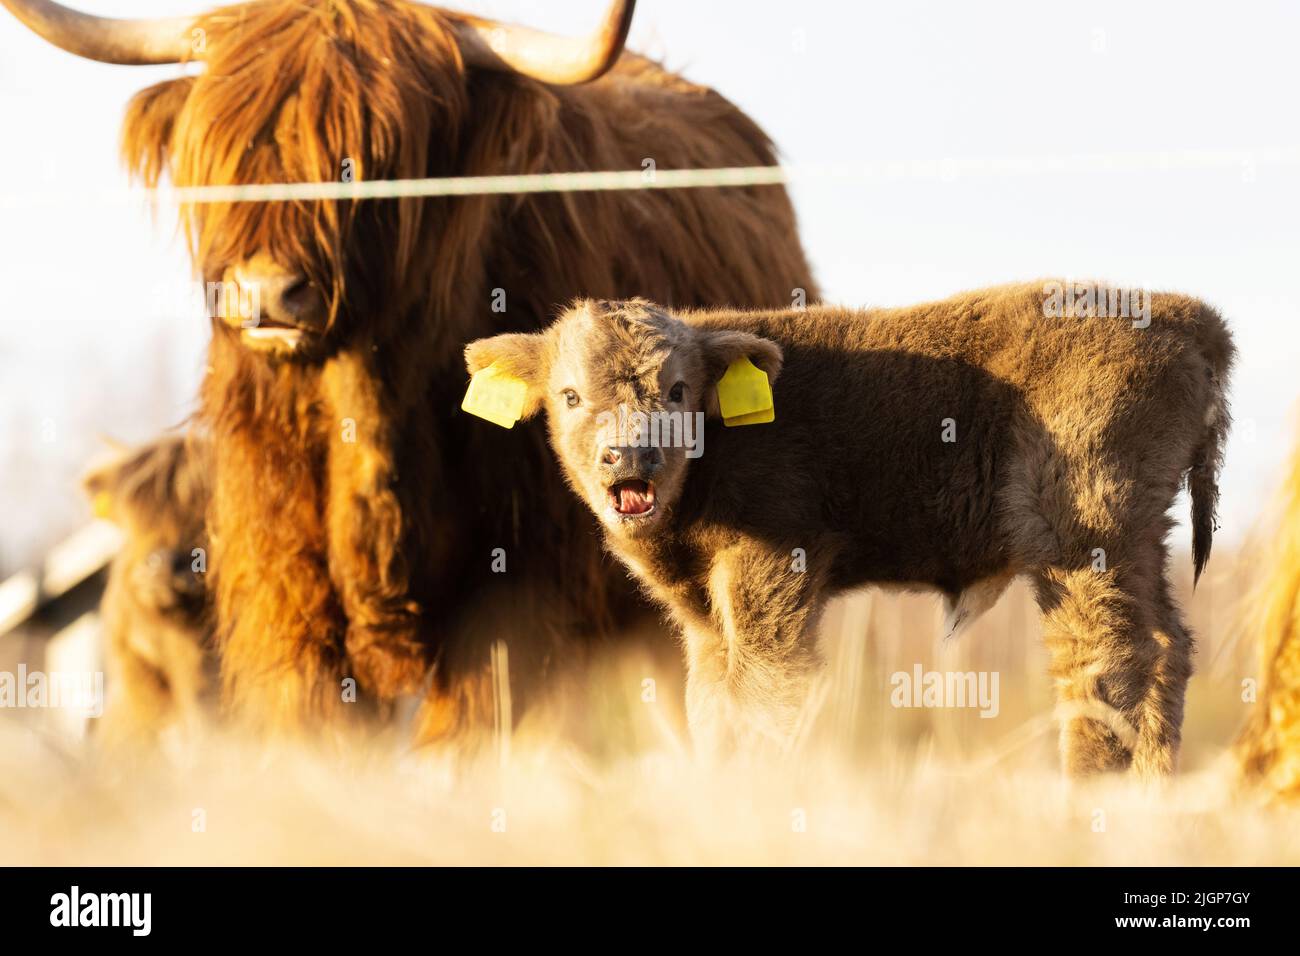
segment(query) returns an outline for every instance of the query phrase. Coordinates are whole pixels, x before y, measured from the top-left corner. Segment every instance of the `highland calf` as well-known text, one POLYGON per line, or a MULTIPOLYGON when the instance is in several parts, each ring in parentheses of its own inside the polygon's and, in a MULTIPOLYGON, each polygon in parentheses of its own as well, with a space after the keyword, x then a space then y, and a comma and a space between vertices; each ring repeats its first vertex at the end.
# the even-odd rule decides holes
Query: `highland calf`
POLYGON ((1228 421, 1224 387, 1234 352, 1226 326, 1211 308, 1184 295, 1154 294, 1142 323, 1096 314, 1101 295, 1052 318, 1046 285, 993 288, 909 309, 670 312, 644 301, 579 301, 545 332, 499 336, 472 343, 465 352, 470 371, 508 382, 518 378, 519 417, 546 409, 551 442, 569 482, 600 520, 608 547, 673 616, 684 636, 688 716, 697 744, 710 754, 787 744, 819 667, 814 640, 818 617, 830 596, 869 583, 939 590, 957 627, 993 603, 1011 578, 1025 574, 1035 582, 1061 706, 1063 759, 1073 774, 1130 767, 1141 773, 1168 773, 1175 765, 1193 646, 1166 581, 1168 512, 1184 479, 1191 490, 1196 572, 1209 557, 1220 457, 1228 421), (719 383, 757 368, 774 386, 775 418, 754 403, 729 408, 719 383), (645 441, 648 422, 701 413, 707 421, 693 461, 681 441, 645 441))
POLYGON ((112 563, 101 609, 104 632, 104 654, 109 681, 108 704, 98 728, 103 740, 111 746, 149 744, 194 729, 215 694, 216 657, 211 638, 212 625, 211 604, 206 581, 207 540, 203 518, 209 498, 210 447, 196 435, 172 434, 136 449, 88 474, 84 483, 98 515, 120 526, 126 542, 112 563))

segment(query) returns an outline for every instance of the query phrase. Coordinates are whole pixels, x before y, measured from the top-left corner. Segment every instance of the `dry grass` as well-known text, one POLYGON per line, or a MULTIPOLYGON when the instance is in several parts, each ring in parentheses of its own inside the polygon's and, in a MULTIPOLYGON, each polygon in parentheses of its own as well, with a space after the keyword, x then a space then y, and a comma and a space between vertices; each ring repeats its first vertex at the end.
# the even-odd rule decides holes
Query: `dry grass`
POLYGON ((226 744, 209 747, 195 769, 123 774, 120 770, 59 767, 46 763, 7 780, 3 835, 7 863, 81 864, 295 863, 300 864, 747 864, 776 863, 975 864, 1206 864, 1293 863, 1300 861, 1300 814, 1230 803, 1219 776, 1194 775, 1159 793, 1118 781, 1071 789, 1049 768, 990 768, 973 763, 899 762, 864 769, 810 759, 788 767, 706 772, 668 753, 650 753, 592 769, 562 750, 524 752, 505 769, 487 764, 457 771, 437 761, 397 765, 355 753, 343 762, 297 753, 264 754, 226 744), (205 832, 192 832, 193 810, 205 812, 205 832), (19 782, 29 789, 15 800, 12 790, 19 782))
POLYGON ((831 680, 820 716, 799 754, 778 763, 707 770, 691 761, 681 728, 680 691, 671 661, 629 655, 556 689, 564 709, 536 713, 492 753, 470 763, 441 753, 405 753, 391 738, 354 741, 322 750, 258 746, 214 733, 170 760, 118 760, 61 744, 30 723, 0 720, 0 840, 4 862, 55 864, 235 863, 372 864, 695 864, 699 863, 1194 864, 1300 863, 1300 811, 1265 806, 1236 791, 1223 754, 1251 707, 1241 701, 1240 682, 1255 675, 1255 648, 1229 640, 1233 610, 1224 597, 1241 592, 1248 563, 1220 554, 1188 608, 1203 647, 1189 702, 1183 776, 1150 788, 1123 778, 1070 785, 1057 773, 1050 693, 1032 603, 1022 589, 1014 591, 959 644, 941 645, 937 601, 926 597, 856 597, 839 603, 825 621, 831 680), (972 710, 896 709, 889 704, 889 675, 919 663, 926 669, 999 671, 999 716, 986 720, 972 710), (654 701, 643 701, 647 676, 657 681, 654 701))

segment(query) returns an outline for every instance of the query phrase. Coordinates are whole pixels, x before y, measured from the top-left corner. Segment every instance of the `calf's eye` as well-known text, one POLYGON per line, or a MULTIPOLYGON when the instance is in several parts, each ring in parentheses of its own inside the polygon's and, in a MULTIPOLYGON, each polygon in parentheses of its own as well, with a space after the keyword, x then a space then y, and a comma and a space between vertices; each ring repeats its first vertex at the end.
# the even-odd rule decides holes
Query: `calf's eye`
POLYGON ((580 403, 580 398, 574 389, 565 389, 562 393, 566 401, 567 406, 571 408, 578 406, 580 403))
POLYGON ((685 386, 683 382, 679 381, 673 385, 669 393, 669 399, 671 402, 678 403, 682 401, 685 386))

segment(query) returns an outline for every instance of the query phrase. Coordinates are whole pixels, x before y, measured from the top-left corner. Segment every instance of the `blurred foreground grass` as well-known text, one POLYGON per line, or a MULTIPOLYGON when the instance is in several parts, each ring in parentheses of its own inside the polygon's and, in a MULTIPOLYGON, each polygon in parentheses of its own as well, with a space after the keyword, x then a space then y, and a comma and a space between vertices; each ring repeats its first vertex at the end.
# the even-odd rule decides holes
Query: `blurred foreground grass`
POLYGON ((831 678, 820 716, 800 752, 778 762, 708 769, 693 761, 683 727, 675 652, 621 655, 556 683, 554 706, 535 711, 491 752, 473 760, 405 750, 395 738, 367 739, 321 749, 254 744, 215 730, 166 758, 111 759, 0 711, 0 862, 12 864, 579 864, 869 863, 890 864, 1300 864, 1300 811, 1264 807, 1234 792, 1223 752, 1253 705, 1242 701, 1242 680, 1256 676, 1256 650, 1235 637, 1233 596, 1245 593, 1250 562, 1219 553, 1194 596, 1185 570, 1176 564, 1176 578, 1200 643, 1197 674, 1189 693, 1182 775, 1157 786, 1118 777, 1071 785, 1058 774, 1051 693, 1032 600, 1020 584, 962 639, 941 643, 939 602, 931 596, 861 594, 836 603, 823 622, 831 678), (998 716, 982 718, 977 709, 901 709, 890 706, 890 674, 923 670, 998 672, 998 716))

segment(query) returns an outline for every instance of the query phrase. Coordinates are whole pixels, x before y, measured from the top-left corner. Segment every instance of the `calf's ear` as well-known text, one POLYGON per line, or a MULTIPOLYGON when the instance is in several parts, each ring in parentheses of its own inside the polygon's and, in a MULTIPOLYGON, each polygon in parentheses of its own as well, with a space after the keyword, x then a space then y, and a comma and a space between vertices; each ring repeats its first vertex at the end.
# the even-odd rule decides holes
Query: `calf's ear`
POLYGON ((735 360, 747 357, 753 364, 767 373, 770 383, 775 383, 783 365, 783 354, 780 346, 770 340, 746 332, 733 330, 710 330, 701 332, 701 349, 711 383, 716 383, 735 360))
POLYGON ((119 459, 93 469, 83 475, 81 482, 83 491, 90 500, 95 517, 115 521, 117 517, 117 507, 116 492, 121 480, 121 463, 119 459))
POLYGON ((511 333, 478 340, 468 344, 465 349, 466 366, 471 375, 493 365, 500 371, 524 382, 527 386, 521 417, 525 419, 532 417, 542 408, 545 370, 544 334, 511 333))
POLYGON ((699 335, 699 344, 708 379, 706 391, 706 411, 712 415, 719 415, 715 386, 733 363, 742 358, 747 358, 757 367, 767 373, 769 384, 775 384, 783 366, 783 354, 779 345, 772 341, 746 332, 734 330, 700 330, 699 335))

